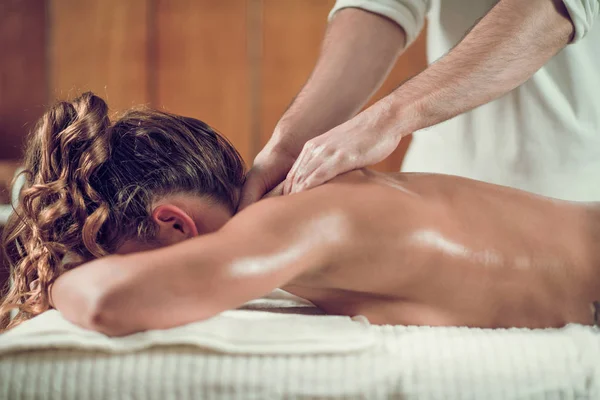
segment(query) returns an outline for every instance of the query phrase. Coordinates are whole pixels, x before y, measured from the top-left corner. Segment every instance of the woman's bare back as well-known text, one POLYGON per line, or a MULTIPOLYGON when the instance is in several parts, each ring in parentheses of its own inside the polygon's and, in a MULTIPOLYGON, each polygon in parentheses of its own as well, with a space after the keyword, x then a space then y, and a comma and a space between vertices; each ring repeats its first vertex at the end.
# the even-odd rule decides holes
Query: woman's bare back
MULTIPOLYGON (((592 323, 591 302, 600 296, 598 277, 600 252, 595 245, 600 237, 600 212, 596 205, 556 201, 516 190, 457 177, 433 174, 384 174, 368 171, 356 171, 337 178, 323 186, 299 195, 277 199, 294 211, 293 224, 329 215, 337 215, 344 219, 344 233, 337 246, 332 246, 326 265, 297 277, 284 289, 310 300, 329 313, 366 315, 373 323, 429 325, 459 325, 489 327, 525 326, 530 327, 561 326, 569 322, 592 323)), ((316 237, 323 234, 316 231, 312 233, 316 237)))

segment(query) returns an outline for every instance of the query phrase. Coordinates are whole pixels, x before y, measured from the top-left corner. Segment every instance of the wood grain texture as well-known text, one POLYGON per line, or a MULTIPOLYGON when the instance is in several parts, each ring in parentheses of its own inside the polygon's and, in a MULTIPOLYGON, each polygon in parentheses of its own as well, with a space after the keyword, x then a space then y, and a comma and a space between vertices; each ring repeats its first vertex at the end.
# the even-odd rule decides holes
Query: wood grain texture
MULTIPOLYGON (((263 39, 262 76, 260 145, 264 145, 268 141, 277 122, 287 107, 306 81, 317 60, 327 24, 327 16, 334 4, 335 0, 263 0, 263 39)), ((389 93, 402 82, 426 67, 425 38, 423 33, 400 59, 381 88, 369 103, 369 105, 389 93)), ((410 141, 408 136, 393 154, 374 168, 383 171, 398 171, 410 141)))
POLYGON ((156 36, 157 40, 156 55, 156 106, 174 113, 202 119, 230 139, 248 163, 252 160, 251 113, 250 73, 247 49, 248 29, 247 25, 248 1, 232 0, 156 0, 156 36))
POLYGON ((265 145, 271 135, 276 124, 281 116, 307 80, 317 61, 327 24, 327 16, 336 0, 263 0, 263 47, 261 64, 262 76, 261 111, 261 145, 265 145))
POLYGON ((112 110, 123 110, 149 101, 148 90, 148 25, 149 0, 112 0, 92 1, 70 0, 49 0, 50 41, 48 51, 50 72, 51 98, 58 99, 71 98, 89 89, 105 99, 112 110))
POLYGON ((45 49, 45 30, 46 24, 45 17, 46 9, 44 0, 0 0, 0 159, 17 159, 21 157, 22 144, 27 132, 43 112, 47 96, 45 49))

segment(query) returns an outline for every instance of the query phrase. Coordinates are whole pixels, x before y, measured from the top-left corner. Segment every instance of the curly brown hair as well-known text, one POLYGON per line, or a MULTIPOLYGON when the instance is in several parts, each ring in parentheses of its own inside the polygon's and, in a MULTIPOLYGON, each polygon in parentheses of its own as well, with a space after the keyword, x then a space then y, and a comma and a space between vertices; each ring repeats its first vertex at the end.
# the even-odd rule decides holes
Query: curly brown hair
POLYGON ((235 210, 238 190, 244 182, 245 167, 241 156, 227 140, 202 121, 149 109, 131 109, 113 122, 109 119, 107 103, 89 91, 71 102, 59 102, 47 111, 31 132, 25 151, 24 172, 27 181, 14 212, 4 230, 3 241, 6 258, 11 269, 12 287, 7 287, 0 306, 0 329, 8 329, 49 309, 49 286, 64 272, 86 261, 112 253, 125 241, 133 238, 143 241, 152 241, 157 229, 151 217, 152 202, 159 197, 174 193, 189 193, 211 198, 235 210), (17 308, 17 315, 11 320, 8 313, 17 308))

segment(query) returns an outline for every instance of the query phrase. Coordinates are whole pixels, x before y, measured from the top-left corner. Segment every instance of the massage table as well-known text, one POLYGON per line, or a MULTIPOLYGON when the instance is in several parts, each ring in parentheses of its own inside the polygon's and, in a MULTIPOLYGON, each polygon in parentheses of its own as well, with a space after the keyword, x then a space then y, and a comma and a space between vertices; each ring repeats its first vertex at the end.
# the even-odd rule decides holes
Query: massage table
POLYGON ((323 315, 311 304, 284 291, 276 290, 267 297, 250 302, 240 309, 225 312, 210 319, 171 329, 144 332, 120 338, 112 338, 71 325, 55 310, 48 311, 0 336, 0 399, 20 400, 39 399, 290 399, 600 399, 600 333, 597 327, 570 325, 560 329, 508 329, 492 330, 465 328, 390 326, 372 326, 365 318, 323 315))

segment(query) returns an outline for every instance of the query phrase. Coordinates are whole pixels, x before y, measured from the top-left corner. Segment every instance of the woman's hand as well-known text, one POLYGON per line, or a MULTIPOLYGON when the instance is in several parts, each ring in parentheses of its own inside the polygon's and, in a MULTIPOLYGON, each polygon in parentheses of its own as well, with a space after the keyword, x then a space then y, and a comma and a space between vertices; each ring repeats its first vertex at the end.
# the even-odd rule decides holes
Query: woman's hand
POLYGON ((403 135, 385 128, 385 120, 380 114, 371 110, 368 114, 366 112, 334 128, 322 135, 310 140, 306 143, 287 176, 283 189, 283 194, 291 194, 312 188, 326 182, 343 173, 378 163, 390 155, 397 147, 403 135))

